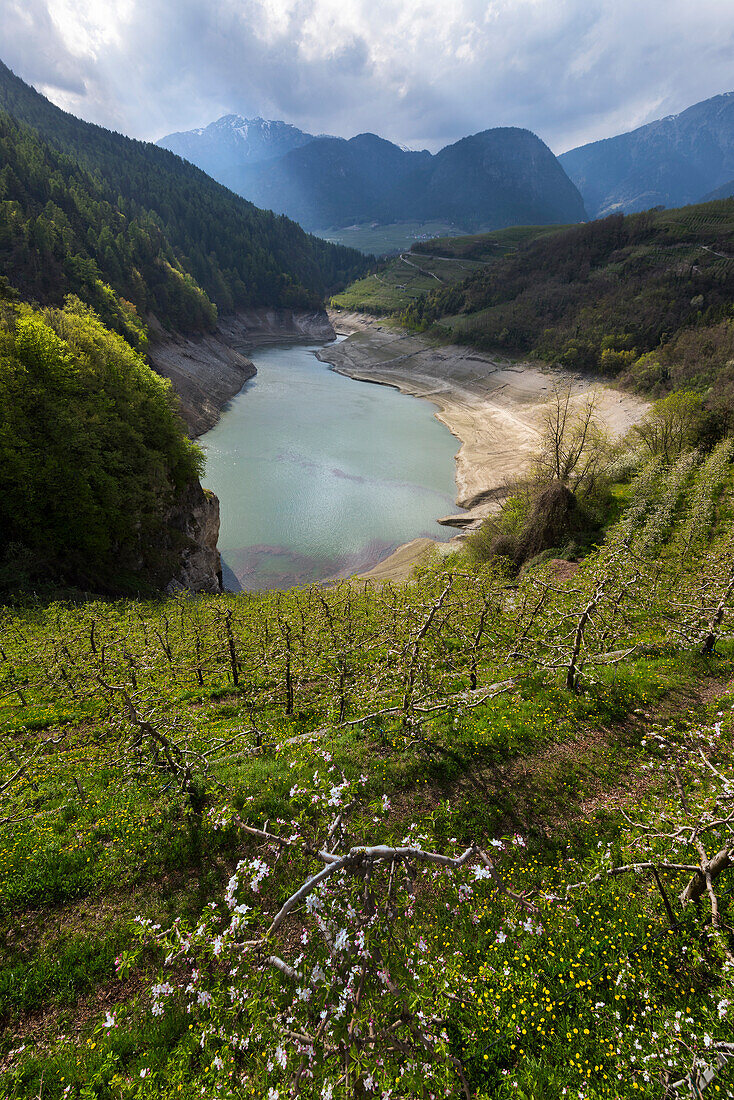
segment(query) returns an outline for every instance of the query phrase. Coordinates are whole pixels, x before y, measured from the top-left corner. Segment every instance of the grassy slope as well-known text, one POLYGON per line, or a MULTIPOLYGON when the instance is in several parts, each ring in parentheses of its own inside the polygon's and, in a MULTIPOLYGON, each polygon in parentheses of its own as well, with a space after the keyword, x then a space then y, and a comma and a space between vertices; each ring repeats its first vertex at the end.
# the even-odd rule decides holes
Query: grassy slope
POLYGON ((412 250, 392 260, 377 272, 352 284, 332 299, 332 305, 338 308, 385 315, 397 314, 424 295, 428 295, 438 288, 457 284, 483 269, 485 265, 510 252, 526 241, 557 231, 559 226, 542 227, 517 227, 473 236, 439 237, 412 245, 412 250))
MULTIPOLYGON (((392 719, 337 729, 339 653, 350 652, 347 718, 401 698, 404 670, 397 655, 419 629, 445 578, 429 572, 422 581, 397 591, 340 587, 322 596, 317 590, 148 604, 96 604, 5 612, 2 621, 2 735, 5 752, 1 783, 39 746, 2 807, 13 820, 0 826, 0 1016, 5 1028, 0 1044, 4 1095, 60 1097, 71 1082, 102 1098, 177 1095, 177 1072, 198 1073, 188 1060, 187 1025, 149 1017, 143 989, 156 960, 145 958, 123 982, 114 977, 114 958, 129 947, 136 913, 165 922, 218 898, 235 861, 255 849, 236 829, 216 833, 209 817, 150 766, 118 763, 129 726, 117 693, 123 685, 151 721, 200 748, 220 737, 204 792, 206 811, 230 801, 254 824, 299 812, 288 790, 308 784, 325 748, 347 776, 367 776, 359 804, 349 814, 352 837, 401 839, 412 821, 440 849, 521 830, 530 849, 502 861, 517 887, 556 892, 592 865, 598 844, 612 843, 621 859, 630 836, 618 807, 659 808, 666 796, 647 737, 657 729, 680 731, 721 711, 721 695, 734 670, 729 643, 707 660, 667 633, 665 607, 675 585, 662 583, 660 606, 633 606, 610 645, 631 637, 647 650, 621 665, 591 671, 579 696, 564 692, 556 677, 499 657, 517 626, 512 593, 479 655, 479 685, 515 675, 516 689, 469 711, 457 704, 426 722, 417 740, 392 719), (287 714, 282 622, 292 628, 293 714, 287 714), (114 1031, 94 1031, 106 1009, 125 1003, 114 1031), (240 682, 233 683, 226 622, 232 625, 240 682), (140 1083, 140 1067, 160 1073, 153 1093, 140 1083), (288 742, 306 732, 327 729, 317 741, 288 742), (382 795, 394 800, 390 816, 379 815, 382 795), (32 1038, 38 1046, 9 1055, 32 1038)), ((473 1087, 482 1096, 520 1095, 511 1082, 545 1081, 543 1096, 558 1096, 563 1087, 597 1097, 660 1094, 633 1050, 667 1013, 685 1009, 700 1027, 718 1035, 708 966, 669 943, 657 895, 619 883, 543 910, 544 937, 514 931, 501 943, 502 916, 488 892, 477 923, 443 908, 420 915, 433 957, 447 953, 442 969, 465 984, 456 1033, 473 1087)), ((647 483, 634 523, 639 553, 654 572, 667 560, 682 594, 712 550, 703 514, 727 537, 734 485, 708 468, 647 483)), ((444 625, 429 634, 420 667, 439 697, 467 686, 468 645, 484 594, 506 588, 500 577, 462 567, 444 625)), ((579 607, 596 568, 592 558, 555 599, 563 608, 579 607)), ((550 611, 537 632, 538 653, 552 637, 550 611)), ((728 708, 721 751, 732 745, 728 708)), ((532 570, 522 583, 531 595, 535 581, 532 570)))
POLYGON ((387 225, 362 224, 354 227, 328 228, 317 231, 315 235, 333 243, 356 249, 369 256, 388 256, 413 247, 416 241, 447 235, 449 237, 464 232, 444 222, 399 222, 387 225))

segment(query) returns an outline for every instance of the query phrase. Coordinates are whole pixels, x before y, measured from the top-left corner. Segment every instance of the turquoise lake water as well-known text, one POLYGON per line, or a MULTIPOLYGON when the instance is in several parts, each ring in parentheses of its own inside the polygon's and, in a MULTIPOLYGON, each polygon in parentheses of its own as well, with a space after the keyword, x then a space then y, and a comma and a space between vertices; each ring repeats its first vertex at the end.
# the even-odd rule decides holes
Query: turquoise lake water
POLYGON ((436 517, 455 511, 454 457, 459 443, 434 417, 434 406, 385 386, 357 382, 335 373, 313 354, 322 346, 286 345, 256 350, 250 355, 259 372, 229 404, 217 425, 200 439, 208 457, 204 484, 219 496, 221 507, 220 545, 227 587, 249 589, 280 588, 358 572, 375 565, 399 545, 421 535, 446 540, 451 532, 436 523, 436 517))

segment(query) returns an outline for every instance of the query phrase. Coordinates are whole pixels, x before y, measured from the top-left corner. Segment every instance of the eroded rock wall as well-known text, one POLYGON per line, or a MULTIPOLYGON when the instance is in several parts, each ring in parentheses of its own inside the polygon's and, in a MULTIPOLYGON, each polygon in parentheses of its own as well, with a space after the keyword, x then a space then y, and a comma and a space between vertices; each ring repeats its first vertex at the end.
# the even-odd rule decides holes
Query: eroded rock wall
POLYGON ((190 435, 195 438, 213 427, 225 406, 257 372, 246 351, 266 344, 297 340, 327 341, 335 339, 335 332, 325 311, 297 311, 282 309, 253 309, 222 317, 215 333, 191 336, 173 335, 164 331, 153 318, 149 318, 150 343, 149 360, 154 370, 171 381, 181 403, 182 416, 190 435))
POLYGON ((186 488, 169 512, 166 525, 169 535, 171 548, 175 551, 178 563, 168 585, 168 591, 184 589, 194 592, 215 593, 222 591, 222 572, 220 555, 217 546, 220 523, 219 501, 215 494, 203 489, 199 482, 195 481, 186 488))

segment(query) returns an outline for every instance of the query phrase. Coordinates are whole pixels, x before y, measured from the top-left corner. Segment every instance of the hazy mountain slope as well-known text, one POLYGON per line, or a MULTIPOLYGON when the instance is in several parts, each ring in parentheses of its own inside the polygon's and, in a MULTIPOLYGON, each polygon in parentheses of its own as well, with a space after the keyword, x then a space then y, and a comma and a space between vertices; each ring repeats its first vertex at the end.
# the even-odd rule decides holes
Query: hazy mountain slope
MULTIPOLYGON (((440 151, 433 159, 420 206, 424 217, 442 216, 468 227, 500 228, 512 225, 567 223, 583 220, 586 215, 582 198, 548 147, 532 132, 518 128, 495 128, 466 138, 440 151)), ((405 194, 406 211, 411 197, 405 194)))
POLYGON ((708 194, 704 196, 702 201, 714 201, 734 197, 734 178, 708 194))
POLYGON ((570 177, 580 190, 590 216, 597 217, 616 211, 633 212, 661 205, 676 207, 698 201, 734 177, 734 93, 727 93, 699 103, 676 115, 659 120, 627 133, 580 147, 561 155, 559 160, 570 177))
POLYGON ((429 153, 406 152, 395 145, 372 134, 363 134, 350 139, 320 138, 274 161, 244 167, 239 175, 238 190, 279 213, 285 213, 308 228, 345 225, 372 220, 400 220, 403 216, 403 207, 397 210, 391 200, 405 177, 432 161, 429 153))
POLYGON ((281 156, 313 140, 314 136, 284 122, 260 119, 247 119, 239 115, 229 114, 204 127, 189 131, 170 133, 155 143, 190 161, 218 181, 233 187, 242 166, 281 156))
POLYGON ((500 227, 521 223, 573 222, 585 218, 582 199, 547 146, 527 130, 494 129, 464 139, 436 154, 407 151, 374 135, 365 133, 348 141, 334 138, 318 139, 275 160, 243 167, 237 188, 256 202, 292 217, 308 228, 346 225, 358 222, 447 219, 468 227, 500 227))
MULTIPOLYGON (((93 236, 79 252, 82 262, 91 257, 105 281, 125 294, 125 263, 120 260, 119 236, 131 238, 130 248, 142 257, 143 266, 132 264, 144 281, 167 264, 178 269, 177 280, 201 289, 224 313, 245 306, 315 307, 326 292, 365 270, 366 262, 361 254, 308 236, 297 224, 255 208, 170 152, 84 122, 54 106, 0 63, 0 110, 11 116, 5 130, 18 155, 19 171, 4 163, 5 191, 17 207, 0 207, 0 271, 13 279, 13 250, 19 224, 32 247, 35 233, 45 231, 48 223, 57 223, 57 237, 52 246, 67 256, 65 217, 80 240, 91 231, 93 236), (46 147, 39 152, 29 149, 35 143, 46 147), (96 220, 94 227, 88 223, 92 212, 96 220)), ((26 292, 44 302, 42 265, 27 265, 26 292)), ((157 306, 162 319, 180 327, 185 326, 184 310, 172 317, 163 291, 157 306)), ((198 317, 190 327, 201 327, 198 317)))

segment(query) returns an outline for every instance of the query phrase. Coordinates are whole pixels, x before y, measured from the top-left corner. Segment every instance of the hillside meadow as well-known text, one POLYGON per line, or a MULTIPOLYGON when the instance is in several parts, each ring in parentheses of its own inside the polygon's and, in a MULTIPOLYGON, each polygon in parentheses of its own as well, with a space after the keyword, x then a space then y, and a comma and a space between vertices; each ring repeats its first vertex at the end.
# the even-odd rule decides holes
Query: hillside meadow
POLYGON ((411 584, 374 586, 351 582, 279 592, 159 600, 6 605, 0 619, 0 944, 0 1084, 7 1097, 463 1097, 617 1097, 682 1095, 710 1069, 712 1095, 729 1095, 733 960, 726 867, 705 862, 731 845, 732 681, 734 653, 726 616, 731 599, 732 446, 726 438, 712 449, 635 461, 615 478, 616 517, 578 564, 542 556, 520 570, 464 552, 430 565, 411 584))

